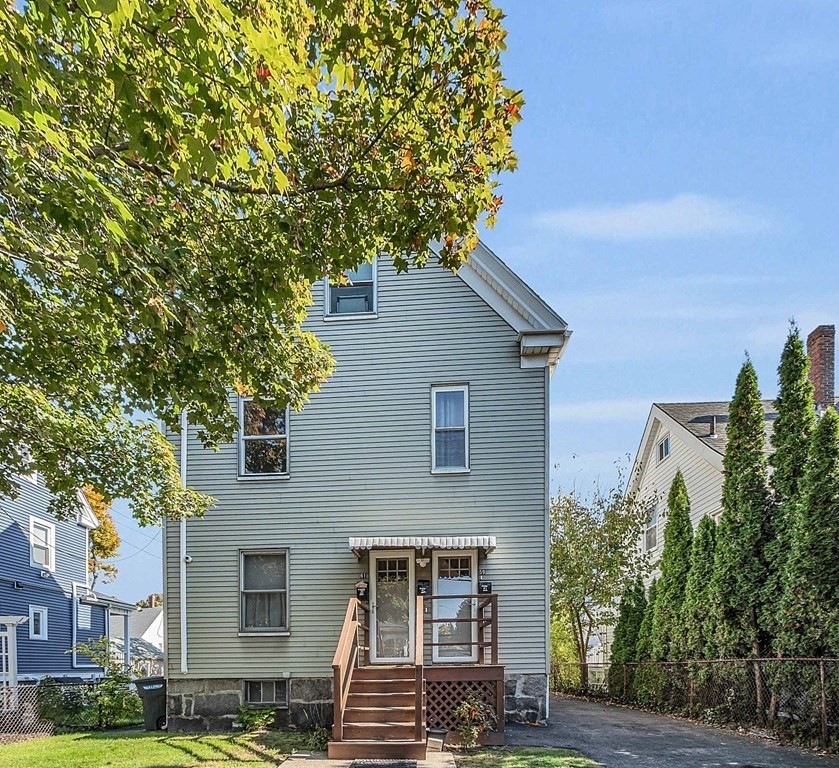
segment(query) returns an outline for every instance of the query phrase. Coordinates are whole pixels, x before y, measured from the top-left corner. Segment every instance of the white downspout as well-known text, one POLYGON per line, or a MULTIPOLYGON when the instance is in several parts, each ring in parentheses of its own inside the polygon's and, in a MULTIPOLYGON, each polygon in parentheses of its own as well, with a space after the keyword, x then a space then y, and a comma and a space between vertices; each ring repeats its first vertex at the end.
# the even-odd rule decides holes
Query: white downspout
POLYGON ((551 657, 551 596, 550 592, 551 564, 550 537, 550 418, 550 392, 551 372, 549 366, 545 366, 545 414, 544 433, 545 455, 545 514, 546 536, 545 544, 546 562, 546 615, 547 619, 546 638, 546 654, 547 690, 545 706, 546 719, 550 717, 551 657))
MULTIPOLYGON (((179 542, 180 550, 179 555, 180 569, 179 588, 180 608, 180 640, 181 660, 180 669, 181 673, 188 673, 187 632, 187 546, 186 538, 187 534, 186 519, 181 517, 180 524, 179 542)), ((181 429, 180 442, 180 461, 181 481, 182 489, 187 487, 188 413, 184 408, 180 415, 180 425, 181 429)))

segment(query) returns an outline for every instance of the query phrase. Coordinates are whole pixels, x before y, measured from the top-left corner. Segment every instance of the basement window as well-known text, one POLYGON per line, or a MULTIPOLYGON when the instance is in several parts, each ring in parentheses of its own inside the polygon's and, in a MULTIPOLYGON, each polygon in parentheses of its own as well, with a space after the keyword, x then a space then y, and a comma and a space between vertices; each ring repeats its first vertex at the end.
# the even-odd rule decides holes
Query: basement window
POLYGON ((271 706, 284 708, 288 707, 288 680, 284 679, 271 680, 245 681, 245 700, 249 705, 260 706, 271 706))

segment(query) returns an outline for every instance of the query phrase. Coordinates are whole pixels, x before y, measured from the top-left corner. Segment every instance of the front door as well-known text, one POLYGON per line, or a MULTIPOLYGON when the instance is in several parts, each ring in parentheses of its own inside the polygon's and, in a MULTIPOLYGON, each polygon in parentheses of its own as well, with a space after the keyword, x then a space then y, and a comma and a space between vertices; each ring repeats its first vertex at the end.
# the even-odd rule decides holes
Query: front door
POLYGON ((414 559, 412 550, 396 551, 370 551, 371 589, 371 639, 370 657, 372 663, 406 664, 413 663, 415 607, 414 588, 414 559))
POLYGON ((477 610, 476 598, 468 597, 477 593, 477 552, 473 550, 459 551, 433 551, 434 593, 437 599, 433 601, 433 638, 433 661, 440 663, 476 663, 478 659, 478 627, 476 622, 477 610))

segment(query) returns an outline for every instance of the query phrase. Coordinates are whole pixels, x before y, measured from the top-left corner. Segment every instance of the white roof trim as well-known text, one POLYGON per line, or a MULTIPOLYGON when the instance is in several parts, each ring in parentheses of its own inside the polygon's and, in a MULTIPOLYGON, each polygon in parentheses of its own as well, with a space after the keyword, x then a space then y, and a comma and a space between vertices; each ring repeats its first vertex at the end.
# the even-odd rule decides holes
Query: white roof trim
POLYGON ((81 526, 90 529, 94 529, 99 527, 99 521, 94 512, 83 491, 77 490, 77 496, 80 506, 80 510, 78 522, 81 526))
POLYGON ((648 461, 652 461, 653 438, 656 433, 655 426, 660 425, 673 432, 677 433, 683 442, 693 445, 695 452, 714 468, 721 472, 723 471, 723 457, 716 451, 711 448, 692 432, 670 416, 654 403, 650 411, 640 445, 634 461, 627 492, 638 492, 648 461))
POLYGON ((435 549, 483 549, 488 554, 496 548, 496 536, 469 536, 447 537, 423 536, 375 536, 373 537, 349 537, 349 548, 359 556, 362 551, 378 548, 387 549, 409 548, 422 550, 435 549))
POLYGON ((492 251, 484 243, 480 242, 457 272, 458 276, 506 322, 518 333, 521 346, 522 367, 548 366, 552 372, 565 349, 571 334, 566 322, 492 251), (537 346, 546 347, 541 351, 535 351, 537 346), (537 361, 536 355, 546 355, 537 361), (530 340, 534 334, 539 338, 530 340))

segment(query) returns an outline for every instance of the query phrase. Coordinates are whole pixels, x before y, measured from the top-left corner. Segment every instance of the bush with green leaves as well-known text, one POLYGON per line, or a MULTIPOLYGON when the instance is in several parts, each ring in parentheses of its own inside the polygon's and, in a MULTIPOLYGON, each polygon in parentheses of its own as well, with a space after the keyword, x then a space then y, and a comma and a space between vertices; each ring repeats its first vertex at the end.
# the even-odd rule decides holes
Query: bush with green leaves
POLYGON ((242 729, 247 732, 261 730, 267 728, 274 723, 276 715, 274 708, 259 707, 248 705, 240 708, 237 714, 237 722, 242 725, 242 729))
POLYGON ((132 687, 132 677, 119 658, 113 651, 107 636, 95 641, 77 644, 74 649, 76 653, 89 657, 96 666, 102 667, 105 673, 103 678, 90 691, 90 706, 96 710, 96 723, 99 728, 106 728, 136 722, 142 718, 142 703, 132 687))
POLYGON ((37 711, 40 718, 60 727, 82 726, 88 724, 95 724, 95 715, 91 698, 92 686, 84 684, 76 684, 70 685, 64 684, 50 677, 45 677, 38 683, 37 696, 37 711))

